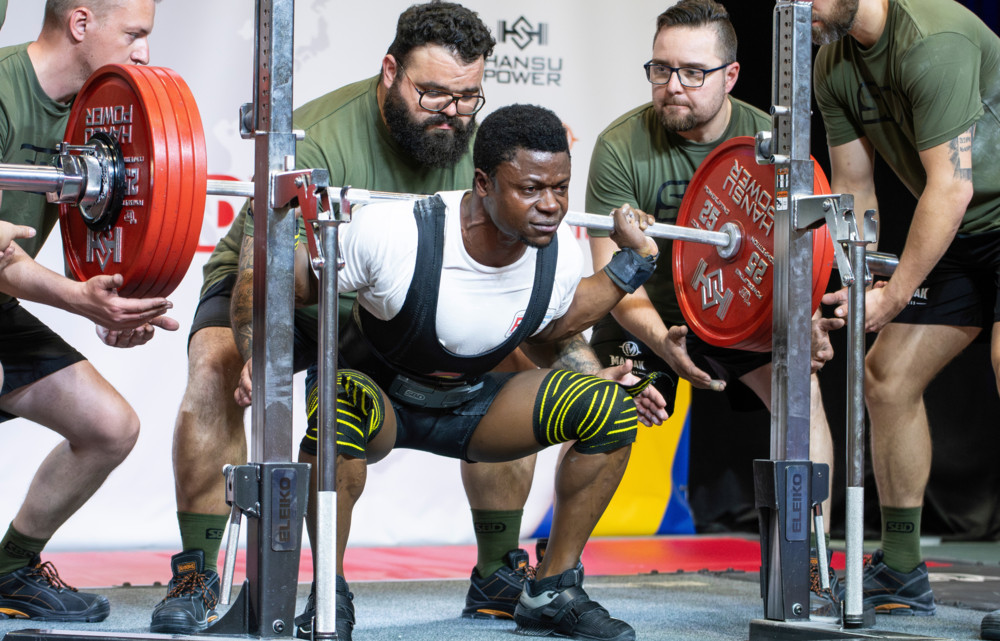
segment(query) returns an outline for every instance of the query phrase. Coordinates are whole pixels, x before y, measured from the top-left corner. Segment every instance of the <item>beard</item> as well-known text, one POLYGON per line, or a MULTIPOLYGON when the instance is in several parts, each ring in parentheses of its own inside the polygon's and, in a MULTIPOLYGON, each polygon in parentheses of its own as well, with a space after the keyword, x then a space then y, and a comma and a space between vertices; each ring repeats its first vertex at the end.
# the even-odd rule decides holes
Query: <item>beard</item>
POLYGON ((397 79, 385 94, 383 105, 383 113, 387 125, 394 139, 409 155, 421 164, 436 168, 449 168, 455 166, 467 151, 469 142, 476 130, 477 125, 474 117, 467 123, 457 116, 449 116, 443 113, 434 113, 427 119, 420 121, 414 118, 400 93, 398 76, 397 79), (444 123, 450 126, 451 130, 427 129, 444 123))
POLYGON ((668 131, 673 132, 683 132, 692 130, 699 124, 696 114, 690 110, 683 115, 670 115, 664 110, 660 108, 659 115, 663 127, 668 131))
POLYGON ((836 42, 848 35, 854 23, 858 10, 858 0, 839 0, 828 18, 821 20, 820 26, 812 27, 812 37, 814 44, 822 46, 836 42))

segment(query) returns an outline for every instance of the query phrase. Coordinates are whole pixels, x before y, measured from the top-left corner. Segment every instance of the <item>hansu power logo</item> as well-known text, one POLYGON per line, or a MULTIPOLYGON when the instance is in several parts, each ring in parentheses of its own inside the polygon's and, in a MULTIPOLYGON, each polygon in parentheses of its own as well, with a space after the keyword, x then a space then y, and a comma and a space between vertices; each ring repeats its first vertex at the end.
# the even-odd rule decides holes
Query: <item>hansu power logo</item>
POLYGON ((519 49, 523 50, 536 39, 539 45, 546 45, 548 40, 548 27, 547 23, 539 23, 536 29, 525 17, 521 16, 510 25, 504 20, 499 20, 498 33, 500 38, 500 42, 513 42, 519 49))
POLYGON ((563 58, 529 54, 528 49, 535 50, 539 47, 547 47, 549 42, 549 24, 544 22, 533 23, 523 16, 512 21, 500 20, 497 27, 498 45, 493 55, 486 60, 484 79, 507 85, 561 86, 563 58))

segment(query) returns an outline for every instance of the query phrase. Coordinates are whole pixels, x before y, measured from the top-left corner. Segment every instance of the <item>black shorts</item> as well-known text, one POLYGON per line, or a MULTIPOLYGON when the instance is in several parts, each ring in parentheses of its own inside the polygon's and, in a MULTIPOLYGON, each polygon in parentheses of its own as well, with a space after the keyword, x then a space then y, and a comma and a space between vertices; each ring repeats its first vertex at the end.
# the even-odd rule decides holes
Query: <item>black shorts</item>
POLYGON ((211 286, 201 298, 198 303, 189 333, 188 345, 192 336, 202 329, 210 327, 230 327, 230 312, 231 294, 236 281, 237 274, 229 274, 211 286))
MULTIPOLYGON (((763 403, 752 390, 738 380, 742 376, 770 363, 772 354, 718 347, 708 344, 689 331, 686 340, 687 353, 695 364, 714 378, 726 381, 726 393, 733 409, 743 411, 755 410, 765 407, 763 403)), ((634 336, 622 329, 611 316, 606 316, 595 325, 590 343, 604 366, 620 365, 627 358, 633 360, 633 373, 640 377, 656 370, 668 375, 657 380, 657 388, 668 402, 667 412, 672 413, 678 377, 668 364, 634 336)))
MULTIPOLYGON (((85 357, 68 344, 52 330, 21 306, 18 300, 14 299, 0 306, 0 365, 3 369, 3 384, 0 396, 7 394, 78 362, 84 361, 85 357)), ((0 422, 16 417, 9 413, 0 411, 0 422)))
MULTIPOLYGON (((474 398, 454 408, 429 410, 410 406, 389 397, 396 416, 397 429, 394 448, 416 449, 451 458, 457 458, 468 461, 467 450, 473 433, 503 387, 516 373, 490 373, 483 376, 483 387, 474 398)), ((317 383, 316 368, 310 367, 307 373, 306 386, 307 399, 317 383)), ((306 453, 315 455, 315 441, 304 438, 300 446, 306 453)), ((309 420, 309 430, 316 430, 316 413, 309 420)))
MULTIPOLYGON (((236 274, 230 274, 211 286, 200 300, 195 312, 188 340, 189 347, 191 338, 196 332, 209 327, 220 327, 231 328, 230 317, 231 294, 236 281, 236 274)), ((293 335, 294 346, 293 367, 295 372, 301 371, 316 363, 317 353, 316 330, 310 326, 315 322, 310 318, 301 316, 296 312, 293 335)))
POLYGON ((941 259, 911 298, 907 306, 893 321, 897 323, 980 327, 989 330, 993 323, 1000 321, 1000 298, 997 293, 1000 288, 1000 230, 976 235, 957 235, 941 259))

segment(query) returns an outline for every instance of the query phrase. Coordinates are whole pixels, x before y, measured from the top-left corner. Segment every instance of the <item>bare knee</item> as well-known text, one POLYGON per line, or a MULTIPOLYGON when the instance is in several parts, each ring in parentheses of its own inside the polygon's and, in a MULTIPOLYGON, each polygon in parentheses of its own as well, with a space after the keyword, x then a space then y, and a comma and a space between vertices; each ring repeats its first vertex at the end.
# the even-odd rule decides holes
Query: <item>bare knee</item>
POLYGON ((140 432, 140 421, 133 408, 119 397, 120 402, 110 402, 105 405, 106 410, 88 418, 90 425, 84 426, 69 438, 70 446, 76 451, 87 451, 99 455, 110 465, 116 466, 122 462, 132 450, 136 443, 140 432))
POLYGON ((913 390, 904 377, 898 376, 898 368, 894 366, 892 362, 884 358, 870 358, 865 359, 865 382, 864 391, 866 404, 871 408, 876 408, 899 403, 911 403, 913 398, 914 394, 922 395, 922 390, 913 390))

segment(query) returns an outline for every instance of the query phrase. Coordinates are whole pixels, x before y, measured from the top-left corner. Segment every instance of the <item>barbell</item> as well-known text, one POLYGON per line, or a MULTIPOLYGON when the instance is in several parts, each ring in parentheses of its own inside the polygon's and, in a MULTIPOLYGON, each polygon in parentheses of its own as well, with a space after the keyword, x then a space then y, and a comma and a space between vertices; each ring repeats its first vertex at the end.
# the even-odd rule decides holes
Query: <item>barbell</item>
MULTIPOLYGON (((202 121, 188 85, 170 68, 110 64, 96 71, 86 82, 74 101, 64 138, 52 166, 0 165, 0 189, 45 192, 49 201, 59 203, 65 260, 72 274, 81 281, 100 274, 123 274, 122 296, 168 296, 181 281, 193 257, 201 229, 207 195, 253 197, 255 188, 252 182, 209 180, 202 121)), ((755 162, 753 138, 743 137, 722 143, 693 175, 675 225, 656 223, 646 230, 647 235, 674 241, 672 256, 675 286, 683 314, 692 330, 710 344, 762 351, 771 349, 771 268, 774 264, 772 229, 775 197, 773 169, 755 162)), ((824 226, 814 232, 813 309, 824 291, 833 265, 833 246, 824 226)), ((333 203, 345 198, 356 204, 422 196, 329 186, 327 193, 333 203)), ((612 217, 570 211, 565 218, 567 224, 593 229, 612 230, 612 217)), ((816 164, 816 193, 829 193, 829 184, 816 164)))

